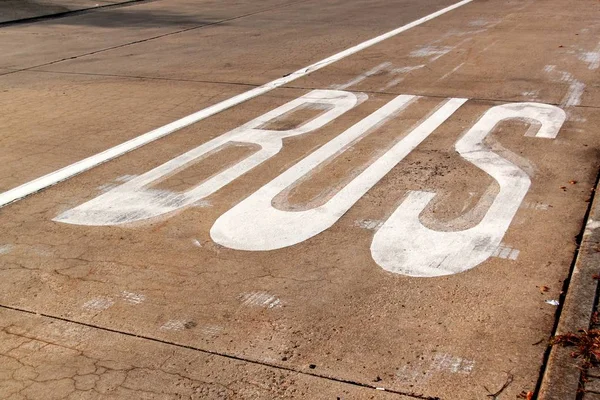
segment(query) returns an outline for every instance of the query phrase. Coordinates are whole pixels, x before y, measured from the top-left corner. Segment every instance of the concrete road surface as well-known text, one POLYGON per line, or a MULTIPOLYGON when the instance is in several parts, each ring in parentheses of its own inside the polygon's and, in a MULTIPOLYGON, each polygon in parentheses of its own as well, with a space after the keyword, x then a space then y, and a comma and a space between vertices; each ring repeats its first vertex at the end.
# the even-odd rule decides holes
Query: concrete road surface
POLYGON ((158 0, 106 7, 50 18, 39 8, 36 21, 0 27, 0 206, 0 397, 10 399, 509 399, 538 390, 559 308, 598 171, 600 111, 600 5, 599 1, 521 0, 293 0, 158 0))

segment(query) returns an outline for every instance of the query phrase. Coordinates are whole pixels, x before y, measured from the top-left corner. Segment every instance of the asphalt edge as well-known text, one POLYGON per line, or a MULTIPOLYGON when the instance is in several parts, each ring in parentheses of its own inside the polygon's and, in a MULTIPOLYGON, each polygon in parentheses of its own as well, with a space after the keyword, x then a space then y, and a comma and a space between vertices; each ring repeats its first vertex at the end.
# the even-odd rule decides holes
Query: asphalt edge
MULTIPOLYGON (((557 313, 557 322, 553 331, 552 336, 589 329, 597 301, 598 285, 599 281, 594 279, 594 275, 600 273, 600 252, 598 248, 600 241, 600 199, 596 194, 600 188, 600 171, 599 169, 594 186, 591 190, 590 203, 584 217, 582 229, 577 238, 577 248, 572 266, 564 287, 557 313)), ((541 377, 537 390, 536 400, 576 400, 582 393, 583 386, 582 375, 582 369, 580 361, 571 356, 572 349, 559 346, 553 346, 549 345, 541 373, 541 377)))

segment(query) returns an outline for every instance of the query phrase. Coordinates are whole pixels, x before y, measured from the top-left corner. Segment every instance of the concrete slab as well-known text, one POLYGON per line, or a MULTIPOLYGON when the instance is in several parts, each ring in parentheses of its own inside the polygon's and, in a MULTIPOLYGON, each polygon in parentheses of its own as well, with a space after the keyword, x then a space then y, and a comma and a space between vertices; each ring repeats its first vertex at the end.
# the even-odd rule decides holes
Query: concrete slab
MULTIPOLYGON (((294 82, 295 88, 277 88, 0 210, 0 244, 0 305, 94 326, 127 336, 134 335, 297 373, 312 374, 420 398, 467 399, 484 398, 511 381, 501 395, 508 399, 536 388, 546 346, 555 322, 556 300, 569 273, 581 225, 596 178, 599 140, 593 133, 600 120, 600 110, 593 103, 597 90, 591 57, 552 48, 552 40, 571 38, 576 14, 586 15, 585 4, 565 8, 564 2, 550 0, 541 11, 535 2, 475 2, 406 33, 406 42, 393 38, 294 82), (531 22, 531 32, 510 36, 527 21, 538 21, 553 14, 565 14, 564 25, 547 36, 545 26, 531 22), (462 61, 455 48, 480 56, 465 78, 454 78, 462 61), (502 37, 510 42, 488 57, 484 48, 502 37), (416 70, 407 58, 428 62, 416 70), (434 64, 445 61, 445 79, 434 64), (504 69, 493 68, 493 60, 504 60, 504 69), (533 54, 528 50, 538 42, 543 51, 533 54), (491 76, 498 86, 479 84, 491 76), (453 42, 467 30, 464 44, 453 42), (501 21, 490 27, 490 13, 501 21), (449 89, 435 80, 453 82, 449 89)), ((115 112, 123 108, 140 120, 118 122, 129 131, 133 125, 158 123, 164 116, 138 107, 148 101, 152 110, 163 110, 159 101, 166 96, 166 116, 173 104, 191 108, 196 89, 163 80, 148 80, 137 86, 128 79, 72 75, 73 70, 58 77, 51 94, 74 78, 77 91, 60 109, 97 96, 115 112), (130 92, 140 97, 132 105, 121 99, 130 92), (110 99, 118 84, 124 94, 110 99)), ((100 141, 52 130, 52 139, 88 153, 119 134, 103 131, 102 112, 91 121, 79 115, 67 119, 98 132, 100 141)), ((247 82, 279 75, 278 67, 261 71, 264 49, 247 59, 247 76, 234 68, 232 74, 247 82)), ((15 74, 18 87, 45 89, 34 80, 49 73, 15 74)), ((205 103, 226 88, 236 92, 241 85, 200 85, 205 103)), ((4 173, 24 179, 37 170, 32 161, 24 172, 8 164, 4 173)), ((103 58, 117 74, 121 65, 134 71, 147 50, 137 52, 137 61, 119 64, 103 58)), ((590 49, 598 28, 593 26, 575 45, 590 49)), ((27 138, 6 138, 24 157, 27 138)), ((43 152, 34 160, 49 165, 66 156, 60 152, 54 160, 43 152)), ((13 119, 15 126, 27 126, 31 105, 25 114, 13 119)), ((37 94, 19 93, 26 105, 38 98, 37 94)), ((160 58, 153 67, 159 77, 167 64, 160 58)), ((177 65, 190 58, 172 50, 177 65)), ((273 32, 286 32, 275 17, 273 32)), ((47 105, 40 111, 51 116, 54 105, 47 105)), ((295 68, 295 54, 284 68, 295 68)), ((274 54, 273 63, 287 54, 274 54)))
POLYGON ((410 399, 398 395, 329 380, 306 374, 292 372, 198 351, 169 343, 161 343, 49 318, 2 309, 0 313, 0 358, 2 362, 0 371, 0 391, 6 399, 31 398, 58 399, 118 399, 122 398, 173 399, 181 398, 198 399, 247 398, 262 399, 284 398, 343 399, 410 399))
POLYGON ((405 24, 451 4, 449 0, 436 0, 418 4, 405 0, 392 2, 363 0, 350 2, 339 0, 324 2, 316 0, 311 0, 276 9, 257 15, 204 29, 187 32, 102 53, 43 67, 44 70, 84 73, 107 73, 129 76, 142 76, 256 84, 261 84, 280 77, 363 41, 405 24))
POLYGON ((3 57, 0 63, 0 67, 17 69, 28 68, 82 56, 84 54, 94 53, 108 49, 146 41, 150 39, 231 19, 292 3, 292 0, 272 0, 257 2, 241 1, 230 4, 207 0, 196 2, 187 0, 142 3, 127 7, 104 9, 89 13, 18 26, 11 26, 0 29, 0 40, 3 57))
MULTIPOLYGON (((143 172, 220 133, 201 123, 181 131, 164 143, 158 142, 8 207, 0 220, 7 229, 0 237, 7 250, 2 256, 6 274, 0 285, 0 303, 131 333, 172 341, 259 362, 307 372, 313 364, 320 374, 367 384, 379 376, 381 386, 404 393, 417 393, 444 398, 469 398, 486 396, 485 387, 501 387, 509 370, 516 378, 507 393, 514 395, 534 386, 545 347, 543 341, 552 329, 555 307, 543 302, 557 296, 570 264, 578 231, 595 174, 595 152, 584 146, 591 138, 574 125, 564 125, 558 141, 522 137, 527 128, 509 125, 493 136, 498 149, 507 149, 521 161, 526 159, 536 175, 524 204, 547 204, 546 212, 535 207, 520 208, 502 244, 510 256, 499 255, 462 274, 426 279, 390 273, 375 263, 369 250, 375 230, 412 189, 438 192, 442 198, 422 217, 431 224, 444 226, 475 207, 494 181, 451 150, 454 143, 493 103, 469 101, 435 133, 377 184, 329 230, 294 246, 272 251, 240 252, 214 242, 209 233, 217 218, 320 145, 391 100, 394 96, 377 94, 314 135, 287 140, 280 154, 192 208, 127 225, 97 227, 54 221, 60 214, 143 172), (539 291, 542 284, 552 288, 546 294, 539 291), (179 329, 186 324, 195 325, 195 329, 179 329)), ((375 153, 382 152, 441 101, 437 98, 424 98, 333 163, 283 200, 285 209, 300 209, 326 200, 330 192, 363 169, 375 153)), ((235 117, 244 119, 298 97, 303 91, 282 89, 211 118, 212 127, 236 126, 235 117)), ((157 184, 156 189, 184 190, 219 168, 223 161, 208 158, 207 163, 157 184)), ((589 124, 600 123, 600 113, 590 109, 584 114, 589 124)))
MULTIPOLYGON (((570 108, 578 105, 596 107, 600 100, 597 76, 600 67, 596 61, 600 55, 600 28, 596 16, 600 9, 600 5, 593 2, 583 2, 574 7, 558 11, 556 6, 540 7, 537 3, 512 1, 505 4, 503 13, 499 13, 486 2, 475 2, 460 11, 461 24, 450 18, 443 18, 418 27, 399 37, 393 38, 363 52, 362 71, 368 71, 384 63, 389 63, 374 75, 353 86, 353 90, 367 90, 437 96, 449 96, 508 101, 540 101, 570 108)), ((289 86, 310 87, 323 87, 333 81, 349 81, 356 77, 357 59, 347 58, 320 74, 315 74, 289 86)))
POLYGON ((116 4, 120 4, 128 2, 127 0, 0 0, 0 23, 38 17, 60 14, 71 11, 90 9, 96 8, 100 6, 116 4))

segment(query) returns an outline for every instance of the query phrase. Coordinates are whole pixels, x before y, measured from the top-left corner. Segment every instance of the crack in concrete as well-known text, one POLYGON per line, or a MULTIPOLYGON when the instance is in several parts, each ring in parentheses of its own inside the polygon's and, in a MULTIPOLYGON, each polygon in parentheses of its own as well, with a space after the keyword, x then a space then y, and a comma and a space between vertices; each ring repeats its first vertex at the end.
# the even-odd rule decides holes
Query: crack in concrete
MULTIPOLYGON (((204 349, 194 346, 173 342, 152 337, 119 330, 88 323, 73 320, 66 318, 38 312, 16 307, 0 304, 0 308, 40 316, 59 321, 75 324, 83 327, 97 329, 103 331, 163 344, 200 352, 208 355, 221 357, 233 360, 261 366, 327 380, 334 382, 375 390, 382 390, 382 388, 365 383, 312 372, 305 371, 292 368, 260 361, 225 353, 204 349)), ((384 391, 393 394, 411 397, 422 400, 441 400, 437 397, 433 397, 415 393, 404 392, 391 389, 384 389, 384 391)), ((137 392, 142 392, 141 388, 131 388, 124 386, 127 389, 134 390, 137 392)), ((178 376, 182 375, 172 372, 168 372, 163 370, 163 372, 178 376)), ((142 369, 140 368, 132 367, 130 371, 142 369)), ((162 393, 147 392, 154 394, 164 394, 162 393)), ((5 329, 1 330, 6 333, 5 329)), ((37 338, 33 340, 39 341, 37 338)), ((122 384, 125 383, 125 378, 122 384)), ((48 343, 53 345, 55 343, 48 343)), ((73 380, 75 378, 68 378, 73 380)))
POLYGON ((312 0, 300 0, 297 1, 264 9, 257 11, 236 16, 209 23, 206 23, 199 25, 181 29, 147 38, 136 40, 130 42, 109 47, 73 56, 63 58, 34 66, 14 70, 0 75, 3 76, 13 74, 18 72, 27 71, 36 68, 52 65, 65 61, 72 60, 112 50, 150 41, 194 30, 213 26, 240 19, 283 8, 306 2, 312 0))
MULTIPOLYGON (((61 71, 52 71, 37 69, 39 67, 31 67, 31 68, 19 70, 11 70, 11 73, 18 72, 27 72, 72 75, 91 76, 146 80, 157 80, 187 83, 199 83, 221 85, 252 87, 258 87, 262 85, 253 83, 210 80, 179 78, 172 78, 132 75, 79 72, 61 71)), ((474 97, 468 100, 473 101, 498 102, 507 103, 515 103, 526 102, 530 100, 511 100, 499 98, 474 97)), ((390 91, 380 90, 361 90, 358 92, 369 94, 379 94, 396 96, 400 93, 390 91)), ((279 88, 286 89, 309 90, 321 89, 321 87, 313 87, 289 85, 284 85, 279 88)), ((450 97, 446 95, 424 94, 419 96, 425 98, 436 98, 445 99, 450 97)), ((600 106, 588 105, 580 105, 570 106, 574 109, 582 108, 587 109, 600 109, 600 106)), ((540 100, 536 101, 551 105, 559 106, 560 102, 551 102, 540 100)), ((599 85, 589 85, 595 87, 599 85)))

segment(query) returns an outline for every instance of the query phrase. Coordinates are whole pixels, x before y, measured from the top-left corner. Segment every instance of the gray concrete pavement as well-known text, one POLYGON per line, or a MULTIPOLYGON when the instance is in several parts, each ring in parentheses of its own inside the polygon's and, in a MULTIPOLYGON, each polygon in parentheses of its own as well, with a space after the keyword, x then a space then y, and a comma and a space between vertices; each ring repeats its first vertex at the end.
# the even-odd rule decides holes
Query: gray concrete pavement
MULTIPOLYGON (((161 343, 72 323, 6 310, 1 311, 2 317, 0 339, 3 356, 1 393, 11 398, 39 398, 50 399, 83 398, 93 399, 188 398, 335 398, 370 399, 374 398, 372 389, 322 379, 275 368, 161 343)), ((378 392, 377 398, 402 400, 403 396, 378 392)))
MULTIPOLYGON (((0 392, 11 398, 41 398, 46 391, 63 398, 324 398, 485 399, 511 381, 496 399, 513 399, 522 392, 535 391, 546 366, 544 355, 558 315, 551 301, 561 298, 598 170, 598 111, 599 3, 586 0, 569 6, 559 1, 475 1, 300 78, 0 209, 0 287, 6 368, 2 369, 0 392), (106 359, 121 367, 106 367, 106 359)), ((5 191, 282 76, 452 4, 444 1, 214 2, 159 1, 0 30, 0 43, 8 49, 0 67, 25 69, 0 76, 0 100, 7 110, 0 131, 0 190, 5 191), (170 16, 150 24, 139 15, 170 16)))

